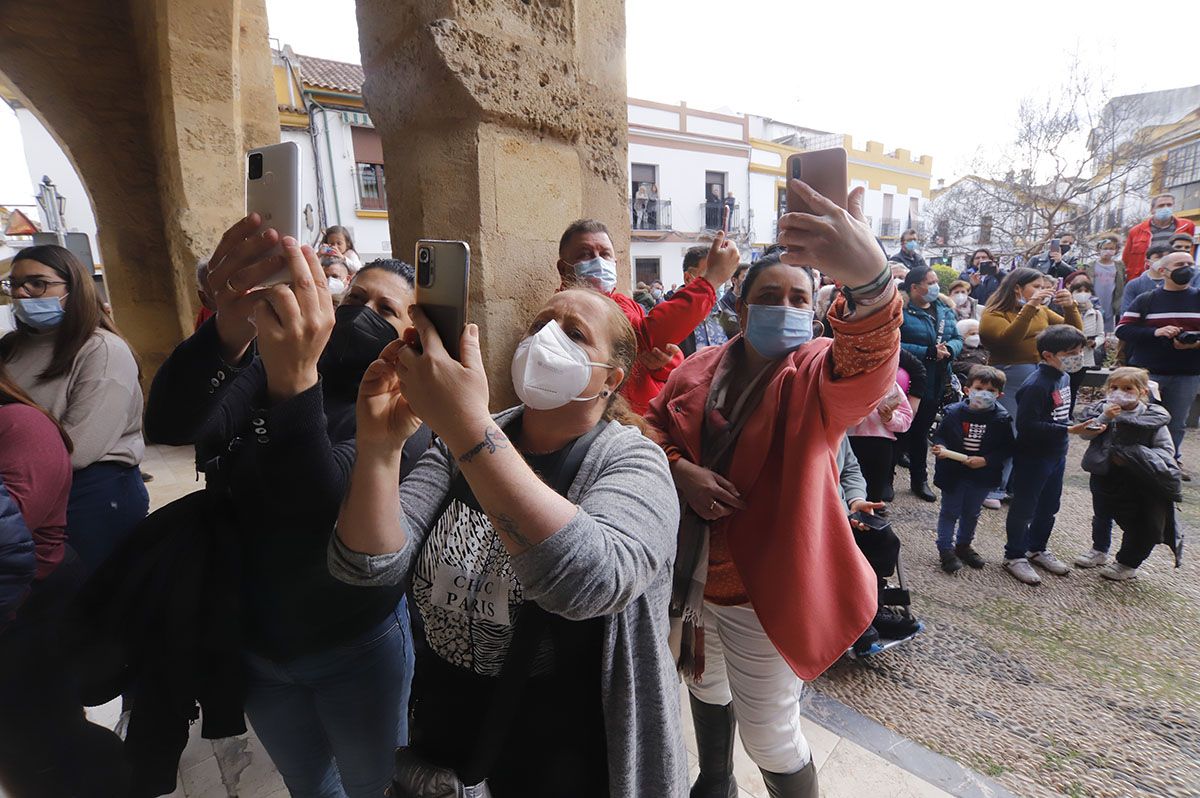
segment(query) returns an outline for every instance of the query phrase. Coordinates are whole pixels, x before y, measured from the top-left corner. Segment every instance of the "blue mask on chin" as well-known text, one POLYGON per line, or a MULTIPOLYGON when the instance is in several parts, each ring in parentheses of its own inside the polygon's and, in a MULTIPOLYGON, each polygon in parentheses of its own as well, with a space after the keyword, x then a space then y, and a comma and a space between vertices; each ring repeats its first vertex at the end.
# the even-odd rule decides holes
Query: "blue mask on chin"
POLYGON ((813 330, 814 310, 802 309, 785 306, 763 305, 749 304, 745 336, 750 345, 761 355, 770 359, 780 358, 812 340, 813 330))

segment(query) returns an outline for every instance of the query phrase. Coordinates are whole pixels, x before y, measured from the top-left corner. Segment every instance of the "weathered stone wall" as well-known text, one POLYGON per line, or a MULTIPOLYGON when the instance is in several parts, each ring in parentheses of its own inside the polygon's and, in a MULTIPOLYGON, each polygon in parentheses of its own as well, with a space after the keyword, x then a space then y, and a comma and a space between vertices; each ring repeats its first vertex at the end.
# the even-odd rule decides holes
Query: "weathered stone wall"
POLYGON ((220 231, 244 212, 242 150, 279 139, 278 115, 274 98, 264 0, 126 0, 101 4, 84 0, 39 0, 6 17, 6 32, 0 39, 0 74, 59 141, 87 187, 97 222, 100 253, 117 321, 142 358, 147 380, 182 336, 190 331, 195 308, 194 264, 214 247, 220 231))
POLYGON ((471 320, 480 325, 494 408, 512 403, 508 361, 522 329, 557 285, 557 239, 568 223, 585 215, 606 221, 613 232, 623 278, 627 282, 629 233, 625 175, 626 141, 624 58, 624 4, 619 0, 564 0, 527 3, 520 0, 414 0, 400 5, 392 0, 358 0, 358 22, 366 81, 364 93, 373 121, 381 132, 388 172, 389 214, 395 253, 408 258, 418 237, 464 239, 472 245, 471 320))

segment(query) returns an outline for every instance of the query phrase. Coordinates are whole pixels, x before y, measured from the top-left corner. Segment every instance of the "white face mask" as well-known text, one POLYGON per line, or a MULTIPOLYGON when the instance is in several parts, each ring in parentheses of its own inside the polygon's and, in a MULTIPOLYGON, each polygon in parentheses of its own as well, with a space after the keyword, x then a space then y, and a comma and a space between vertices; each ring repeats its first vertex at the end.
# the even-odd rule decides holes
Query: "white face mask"
POLYGON ((964 343, 967 348, 978 348, 981 342, 979 334, 972 334, 964 337, 964 343))
POLYGON ((601 257, 597 257, 590 260, 575 264, 574 269, 577 276, 582 279, 589 281, 600 290, 605 293, 610 293, 614 290, 617 280, 617 270, 615 262, 601 257))
POLYGON ((536 333, 526 338, 519 344, 513 357, 511 374, 516 394, 527 407, 537 410, 549 410, 561 407, 572 401, 590 401, 609 394, 606 389, 591 397, 578 397, 591 379, 591 367, 614 368, 608 364, 592 362, 584 349, 568 337, 556 320, 550 320, 536 333))
POLYGON ((1107 398, 1112 403, 1125 410, 1131 409, 1137 405, 1140 401, 1140 396, 1135 393, 1118 389, 1110 390, 1107 398))
POLYGON ((347 287, 345 282, 338 278, 334 277, 329 277, 327 281, 330 293, 335 297, 339 297, 345 293, 347 287))
POLYGON ((964 292, 958 292, 952 295, 955 305, 960 307, 966 305, 969 299, 969 295, 964 292))

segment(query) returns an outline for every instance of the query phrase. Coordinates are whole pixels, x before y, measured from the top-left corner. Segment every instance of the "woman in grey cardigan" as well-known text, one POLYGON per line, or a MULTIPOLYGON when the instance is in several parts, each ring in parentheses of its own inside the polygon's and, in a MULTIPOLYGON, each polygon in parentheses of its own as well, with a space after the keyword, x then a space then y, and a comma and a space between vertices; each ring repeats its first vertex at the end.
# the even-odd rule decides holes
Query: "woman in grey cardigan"
POLYGON ((421 345, 407 337, 389 346, 363 379, 358 404, 358 450, 349 490, 329 552, 333 575, 353 584, 378 585, 408 580, 424 623, 428 649, 419 653, 413 695, 413 748, 424 759, 455 770, 469 783, 485 775, 495 796, 686 796, 687 766, 680 728, 677 679, 668 643, 668 603, 679 506, 665 457, 617 393, 637 357, 635 334, 616 303, 592 290, 568 290, 555 295, 534 321, 513 358, 513 384, 524 405, 492 417, 476 326, 468 325, 462 337, 462 364, 449 357, 430 322, 417 310, 412 314, 421 345), (543 617, 517 707, 502 720, 507 727, 493 765, 480 773, 477 747, 484 729, 495 722, 488 709, 515 630, 532 628, 543 617), (401 447, 422 420, 434 430, 439 440, 397 489, 401 447))

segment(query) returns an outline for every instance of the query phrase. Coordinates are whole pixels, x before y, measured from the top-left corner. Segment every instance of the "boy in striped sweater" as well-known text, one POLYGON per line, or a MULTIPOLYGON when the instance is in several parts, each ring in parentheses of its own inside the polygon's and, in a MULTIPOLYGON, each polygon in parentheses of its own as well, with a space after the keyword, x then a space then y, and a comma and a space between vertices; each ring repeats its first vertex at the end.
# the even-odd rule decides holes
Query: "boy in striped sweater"
POLYGON ((1162 403, 1171 416, 1169 427, 1178 463, 1187 415, 1200 387, 1200 319, 1200 290, 1191 286, 1196 270, 1192 253, 1184 251, 1171 253, 1159 261, 1159 268, 1166 276, 1162 287, 1138 296, 1122 315, 1116 334, 1126 345, 1129 365, 1144 368, 1158 385, 1162 403))

